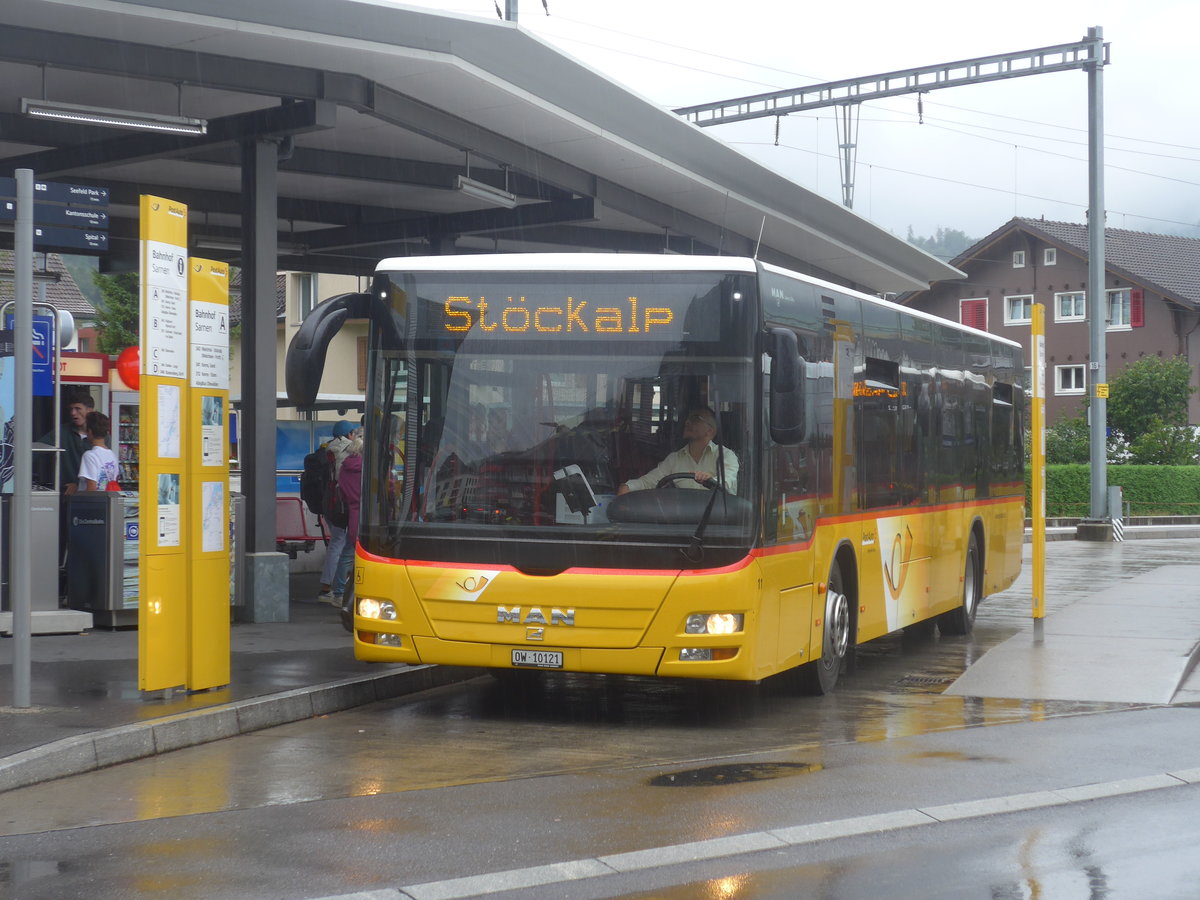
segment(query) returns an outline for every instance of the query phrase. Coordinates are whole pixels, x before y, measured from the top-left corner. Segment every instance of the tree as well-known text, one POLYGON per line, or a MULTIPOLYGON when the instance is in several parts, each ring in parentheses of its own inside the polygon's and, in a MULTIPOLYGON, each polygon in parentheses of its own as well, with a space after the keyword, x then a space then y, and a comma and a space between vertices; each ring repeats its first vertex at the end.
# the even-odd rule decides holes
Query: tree
POLYGON ((137 273, 126 273, 106 274, 94 273, 93 278, 99 290, 102 301, 97 307, 96 327, 98 334, 98 347, 101 353, 116 354, 127 347, 137 345, 139 341, 139 285, 137 273))
POLYGON ((1046 464, 1088 464, 1090 460, 1090 434, 1088 422, 1084 417, 1061 419, 1046 430, 1045 442, 1046 464))
POLYGON ((934 256, 947 260, 952 259, 976 242, 976 239, 968 237, 963 231, 955 229, 938 228, 935 235, 930 237, 921 237, 915 235, 911 226, 909 226, 906 240, 910 243, 919 247, 934 256))
POLYGON ((1110 459, 1114 450, 1129 463, 1151 465, 1181 465, 1194 463, 1200 450, 1200 442, 1188 422, 1188 400, 1195 389, 1191 384, 1191 367, 1184 357, 1163 358, 1148 355, 1136 361, 1111 379, 1107 410, 1108 423, 1113 432, 1110 448, 1110 459))

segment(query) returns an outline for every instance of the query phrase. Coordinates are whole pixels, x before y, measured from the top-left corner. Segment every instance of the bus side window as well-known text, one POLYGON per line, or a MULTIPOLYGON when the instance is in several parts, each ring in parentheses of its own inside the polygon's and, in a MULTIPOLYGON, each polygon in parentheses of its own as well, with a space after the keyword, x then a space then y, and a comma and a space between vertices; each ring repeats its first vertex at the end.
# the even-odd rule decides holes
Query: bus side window
POLYGON ((803 445, 795 446, 773 445, 770 455, 772 465, 773 487, 767 506, 770 517, 776 529, 776 538, 780 543, 807 538, 811 531, 815 515, 814 496, 811 484, 812 470, 809 449, 803 445))

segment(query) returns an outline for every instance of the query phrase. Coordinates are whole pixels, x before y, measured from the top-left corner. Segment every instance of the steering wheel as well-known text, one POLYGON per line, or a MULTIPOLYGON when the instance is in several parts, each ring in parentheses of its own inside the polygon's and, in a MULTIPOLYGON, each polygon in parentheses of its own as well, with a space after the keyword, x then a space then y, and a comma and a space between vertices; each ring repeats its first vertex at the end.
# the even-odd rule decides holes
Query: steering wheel
MULTIPOLYGON (((670 487, 674 488, 676 482, 688 480, 695 481, 694 472, 679 472, 666 475, 655 484, 655 489, 670 487)), ((705 481, 699 483, 710 490, 725 490, 715 478, 710 478, 705 481)))

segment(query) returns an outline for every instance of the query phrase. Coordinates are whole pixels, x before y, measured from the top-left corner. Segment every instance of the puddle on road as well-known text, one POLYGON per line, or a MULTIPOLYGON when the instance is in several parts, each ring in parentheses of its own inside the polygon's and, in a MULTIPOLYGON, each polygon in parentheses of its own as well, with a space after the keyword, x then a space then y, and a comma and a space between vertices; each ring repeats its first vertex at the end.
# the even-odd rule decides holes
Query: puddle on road
POLYGON ((762 781, 799 775, 819 771, 823 768, 820 764, 782 763, 748 763, 711 766, 659 775, 646 781, 649 786, 686 787, 718 786, 762 781))
POLYGON ((927 751, 908 754, 908 759, 926 759, 942 761, 983 762, 1008 762, 1005 758, 980 755, 972 755, 957 751, 927 751))

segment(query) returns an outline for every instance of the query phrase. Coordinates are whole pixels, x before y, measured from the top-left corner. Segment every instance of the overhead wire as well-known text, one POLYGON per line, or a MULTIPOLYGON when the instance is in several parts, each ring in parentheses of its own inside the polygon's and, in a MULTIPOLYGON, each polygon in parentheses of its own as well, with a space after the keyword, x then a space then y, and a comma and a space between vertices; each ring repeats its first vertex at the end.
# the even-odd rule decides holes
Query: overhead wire
MULTIPOLYGON (((828 79, 769 65, 744 58, 733 57, 685 46, 674 42, 634 34, 605 26, 561 16, 554 17, 560 22, 566 22, 586 28, 590 31, 605 31, 623 38, 633 39, 697 55, 732 63, 744 70, 748 66, 760 70, 779 73, 798 80, 810 79, 816 84, 828 79)), ((1088 129, 953 105, 928 98, 924 112, 927 117, 932 106, 964 112, 1086 134, 1088 129)), ((562 34, 553 34, 557 38, 636 58, 645 59, 667 66, 713 74, 712 68, 705 68, 636 53, 625 49, 562 34)), ((1200 147, 1141 138, 1110 134, 1106 134, 1107 139, 1125 140, 1200 152, 1200 147)), ((749 79, 742 75, 730 73, 727 77, 775 90, 789 90, 788 86, 749 79)), ((1056 138, 1019 132, 1005 132, 1042 140, 1069 142, 1067 138, 1056 138)), ((1138 151, 1125 148, 1106 146, 1109 151, 1152 154, 1147 151, 1138 151)), ((1163 158, 1200 162, 1187 157, 1164 156, 1163 158)), ((965 127, 989 127, 957 122, 965 127)))
MULTIPOLYGON (((786 75, 789 79, 819 82, 827 79, 739 57, 728 56, 557 14, 550 18, 534 18, 539 27, 530 30, 557 41, 572 43, 685 71, 714 74, 712 67, 697 66, 586 39, 563 32, 558 26, 564 24, 586 28, 589 33, 602 32, 707 58, 735 64, 739 72, 722 75, 731 80, 772 90, 788 90, 780 84, 746 77, 746 68, 786 75)), ((965 137, 998 143, 1079 163, 1086 163, 1086 159, 976 133, 980 129, 1037 141, 1085 146, 1086 142, 1048 135, 1035 134, 947 119, 930 118, 930 111, 940 108, 1034 125, 1043 128, 1085 133, 1087 129, 932 101, 922 105, 923 125, 965 137)), ((921 173, 877 163, 862 163, 870 168, 962 186, 1023 197, 1028 199, 1079 207, 1079 203, 1015 191, 1010 187, 996 187, 921 173)), ((1181 150, 1200 152, 1200 147, 1150 139, 1106 134, 1106 152, 1131 154, 1183 162, 1200 162, 1195 158, 1116 146, 1109 141, 1126 141, 1181 150)), ((1154 178, 1190 186, 1200 186, 1197 182, 1118 165, 1106 160, 1105 169, 1154 178)), ((1194 228, 1194 223, 1109 209, 1109 213, 1194 228)), ((777 134, 775 146, 833 159, 832 155, 780 143, 777 134)), ((903 111, 895 111, 902 119, 881 119, 872 117, 866 120, 900 125, 912 118, 903 111)), ((729 141, 753 147, 757 142, 729 141)))
MULTIPOLYGON (((1086 129, 931 101, 922 105, 921 113, 925 125, 966 137, 1010 145, 1011 141, 991 137, 960 129, 987 129, 993 132, 1042 141, 1086 146, 1086 142, 1048 135, 1041 135, 945 119, 940 122, 930 117, 932 108, 937 107, 1035 125, 1044 128, 1086 133, 1086 129)), ((709 58, 737 64, 743 70, 747 66, 764 71, 780 73, 796 79, 818 79, 812 76, 742 58, 737 58, 685 46, 674 42, 639 35, 559 15, 555 17, 557 21, 585 27, 591 32, 600 31, 709 58)), ((1196 158, 1116 146, 1107 142, 1117 140, 1200 152, 1200 147, 1147 139, 1108 134, 1106 138, 1106 152, 1123 153, 1186 162, 1200 162, 1200 158, 1196 158)), ((548 35, 554 38, 640 59, 645 59, 669 67, 712 74, 712 67, 700 67, 656 56, 652 57, 626 49, 547 30, 548 35)), ((1200 186, 1198 182, 1114 164, 1106 160, 1105 169, 1149 177, 1191 186, 1200 186)), ((1019 148, 1083 164, 1087 160, 1020 143, 1019 148)), ((726 77, 773 90, 787 90, 778 84, 748 78, 743 74, 731 74, 726 77)), ((870 164, 889 171, 904 171, 878 164, 870 164)), ((1011 188, 986 188, 1005 193, 1011 193, 1011 188)), ((1141 217, 1166 222, 1174 221, 1148 216, 1141 217)), ((1023 195, 1030 198, 1061 202, 1029 195, 1023 195)), ((873 118, 867 121, 899 121, 873 118)), ((926 176, 938 180, 946 180, 933 176, 926 176)), ((1191 226, 1195 223, 1177 223, 1191 226)))
MULTIPOLYGON (((877 169, 903 175, 930 180, 952 185, 1005 194, 1015 194, 1023 198, 1058 204, 1069 207, 1085 207, 1079 200, 1068 200, 1013 190, 1007 187, 1000 187, 924 173, 878 163, 862 163, 870 169, 877 169)), ((837 161, 836 155, 783 143, 778 144, 753 141, 732 141, 732 145, 743 146, 781 148, 837 161)), ((1106 211, 1111 215, 1118 215, 1188 227, 1195 227, 1196 222, 1185 222, 1111 208, 1106 211)))

